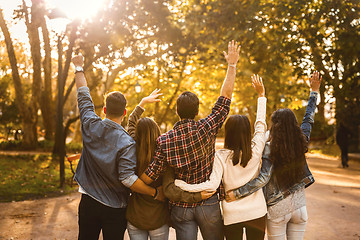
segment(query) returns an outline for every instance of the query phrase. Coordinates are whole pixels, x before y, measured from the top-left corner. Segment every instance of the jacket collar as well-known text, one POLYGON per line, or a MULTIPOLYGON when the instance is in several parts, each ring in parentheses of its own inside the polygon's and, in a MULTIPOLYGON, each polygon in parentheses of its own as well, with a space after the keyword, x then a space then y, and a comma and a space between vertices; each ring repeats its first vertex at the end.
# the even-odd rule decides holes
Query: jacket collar
POLYGON ((103 122, 107 125, 115 128, 126 132, 124 128, 119 124, 107 118, 106 118, 102 120, 104 121, 103 122))

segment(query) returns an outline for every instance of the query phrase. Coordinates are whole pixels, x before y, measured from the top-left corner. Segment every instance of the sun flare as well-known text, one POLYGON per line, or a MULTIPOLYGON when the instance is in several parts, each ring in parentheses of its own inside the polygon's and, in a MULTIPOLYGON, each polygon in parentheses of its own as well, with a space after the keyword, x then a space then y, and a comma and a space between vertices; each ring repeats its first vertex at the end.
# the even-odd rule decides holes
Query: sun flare
POLYGON ((82 19, 80 20, 88 19, 94 16, 103 6, 105 2, 105 0, 47 0, 47 2, 50 6, 55 8, 64 13, 68 18, 72 20, 77 19, 82 19))

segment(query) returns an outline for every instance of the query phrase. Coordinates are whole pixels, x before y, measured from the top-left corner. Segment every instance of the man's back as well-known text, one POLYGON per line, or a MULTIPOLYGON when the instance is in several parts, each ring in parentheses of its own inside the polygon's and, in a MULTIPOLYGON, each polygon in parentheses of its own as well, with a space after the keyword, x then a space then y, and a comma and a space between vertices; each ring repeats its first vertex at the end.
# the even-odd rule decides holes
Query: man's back
POLYGON ((89 195, 105 205, 118 208, 122 208, 126 207, 129 190, 120 182, 134 174, 136 163, 136 150, 134 141, 120 125, 106 118, 103 120, 95 114, 93 105, 88 88, 83 87, 78 89, 78 99, 80 114, 82 135, 83 137, 83 149, 80 161, 76 170, 75 179, 83 190, 89 195))
MULTIPOLYGON (((191 119, 185 119, 180 121, 175 124, 173 129, 157 138, 157 149, 155 153, 154 160, 147 171, 148 176, 156 178, 168 165, 175 169, 175 177, 189 183, 200 183, 208 180, 211 172, 214 158, 216 134, 221 127, 229 112, 230 106, 230 99, 223 97, 219 97, 209 116, 198 121, 191 119)), ((189 204, 180 202, 175 203, 171 203, 175 205, 187 207, 192 207, 202 203, 189 204)))

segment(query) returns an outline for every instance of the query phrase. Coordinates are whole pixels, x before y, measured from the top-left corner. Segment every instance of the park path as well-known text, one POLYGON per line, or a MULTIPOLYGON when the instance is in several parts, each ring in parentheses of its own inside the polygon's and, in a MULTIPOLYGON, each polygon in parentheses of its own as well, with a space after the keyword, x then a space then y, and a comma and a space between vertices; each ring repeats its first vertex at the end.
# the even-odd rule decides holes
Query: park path
MULTIPOLYGON (((309 219, 305 236, 306 240, 321 240, 325 239, 340 240, 360 240, 360 161, 350 161, 350 168, 346 169, 340 168, 340 163, 338 159, 320 155, 308 154, 309 164, 317 182, 306 190, 306 196, 309 219)), ((25 240, 52 240, 77 239, 77 208, 80 198, 80 193, 71 193, 73 194, 59 197, 28 201, 5 203, 0 203, 0 240, 18 239, 25 240)), ((173 228, 170 233, 170 240, 176 239, 173 228)))

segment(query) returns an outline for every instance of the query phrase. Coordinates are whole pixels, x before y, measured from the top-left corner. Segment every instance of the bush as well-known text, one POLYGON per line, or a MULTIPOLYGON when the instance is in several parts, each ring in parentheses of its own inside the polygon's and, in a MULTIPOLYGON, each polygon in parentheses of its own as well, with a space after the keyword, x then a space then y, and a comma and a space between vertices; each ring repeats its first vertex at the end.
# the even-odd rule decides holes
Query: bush
POLYGON ((46 140, 41 140, 43 141, 39 141, 38 144, 38 148, 43 151, 52 151, 52 150, 54 146, 54 141, 46 140))
POLYGON ((20 140, 12 140, 8 141, 4 141, 0 143, 0 150, 20 150, 22 147, 22 141, 20 140))
POLYGON ((68 144, 66 144, 66 152, 69 153, 79 153, 81 152, 83 147, 82 143, 78 142, 71 142, 68 144))

